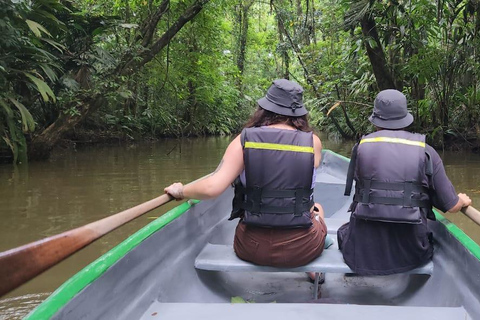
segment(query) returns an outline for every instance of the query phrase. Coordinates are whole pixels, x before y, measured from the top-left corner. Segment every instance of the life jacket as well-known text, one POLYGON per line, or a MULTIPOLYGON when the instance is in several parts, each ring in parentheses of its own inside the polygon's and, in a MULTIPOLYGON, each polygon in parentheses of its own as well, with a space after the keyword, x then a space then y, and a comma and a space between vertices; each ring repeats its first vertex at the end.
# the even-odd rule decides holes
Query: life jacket
POLYGON ((362 219, 395 223, 421 224, 424 212, 430 219, 433 215, 429 194, 427 175, 431 175, 433 170, 429 155, 425 152, 425 136, 404 131, 382 130, 363 137, 359 143, 354 147, 347 180, 345 195, 350 195, 353 177, 356 181, 355 192, 351 209, 353 216, 362 219))
POLYGON ((245 179, 237 179, 235 185, 235 195, 233 201, 233 208, 230 220, 242 216, 242 222, 248 225, 273 228, 306 228, 312 225, 310 209, 313 205, 313 193, 312 184, 314 164, 313 132, 306 132, 265 127, 245 128, 241 134, 245 169, 243 173, 245 179))

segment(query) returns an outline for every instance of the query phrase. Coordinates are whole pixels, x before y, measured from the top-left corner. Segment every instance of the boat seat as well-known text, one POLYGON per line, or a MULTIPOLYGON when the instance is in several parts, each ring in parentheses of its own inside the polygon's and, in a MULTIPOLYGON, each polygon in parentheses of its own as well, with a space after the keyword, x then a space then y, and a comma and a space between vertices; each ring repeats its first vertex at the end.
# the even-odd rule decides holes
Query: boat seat
POLYGON ((186 319, 226 319, 233 320, 256 319, 273 319, 280 320, 303 319, 307 320, 322 319, 336 320, 353 319, 386 319, 393 320, 416 319, 455 320, 472 320, 464 307, 438 307, 363 305, 345 304, 303 303, 180 303, 166 303, 155 301, 149 307, 142 316, 140 320, 153 319, 171 320, 186 319))
MULTIPOLYGON (((325 249, 320 256, 308 264, 303 266, 290 268, 284 268, 256 265, 252 263, 244 261, 237 257, 231 245, 214 244, 208 243, 199 254, 195 261, 195 268, 201 270, 229 272, 315 272, 315 280, 313 292, 314 298, 318 292, 319 276, 320 273, 344 273, 355 274, 344 261, 341 251, 334 249, 325 249)), ((404 273, 405 274, 422 274, 431 275, 433 272, 433 262, 431 261, 423 266, 404 273)))
MULTIPOLYGON (((284 268, 256 265, 252 263, 239 259, 236 255, 231 245, 212 244, 208 243, 196 258, 195 263, 195 268, 203 270, 231 272, 311 272, 334 273, 355 273, 345 264, 341 251, 333 249, 324 250, 320 256, 308 264, 303 266, 291 268, 284 268)), ((404 273, 407 274, 424 274, 431 275, 433 272, 433 264, 431 261, 425 265, 404 273)))

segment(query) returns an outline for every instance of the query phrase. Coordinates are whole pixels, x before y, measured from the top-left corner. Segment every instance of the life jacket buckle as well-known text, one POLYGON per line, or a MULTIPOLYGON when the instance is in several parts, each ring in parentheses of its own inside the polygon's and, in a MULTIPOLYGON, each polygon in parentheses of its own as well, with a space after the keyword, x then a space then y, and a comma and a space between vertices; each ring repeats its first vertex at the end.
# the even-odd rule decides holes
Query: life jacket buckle
POLYGON ((258 187, 259 186, 254 186, 251 194, 251 199, 250 201, 252 205, 252 209, 250 211, 252 214, 259 215, 261 211, 262 199, 262 188, 258 187))
POLYGON ((412 200, 413 182, 411 181, 406 181, 404 184, 404 201, 403 206, 406 207, 412 207, 412 200))

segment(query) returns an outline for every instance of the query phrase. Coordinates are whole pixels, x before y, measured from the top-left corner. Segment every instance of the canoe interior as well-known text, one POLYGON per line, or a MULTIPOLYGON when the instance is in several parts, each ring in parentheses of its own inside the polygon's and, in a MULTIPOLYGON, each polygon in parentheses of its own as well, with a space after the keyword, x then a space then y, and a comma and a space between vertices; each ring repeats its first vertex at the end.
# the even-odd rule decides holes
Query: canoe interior
MULTIPOLYGON (((435 237, 434 271, 432 276, 422 275, 398 275, 369 277, 341 274, 326 274, 326 281, 321 287, 321 299, 312 299, 312 285, 304 273, 279 272, 275 273, 229 272, 199 271, 194 268, 194 262, 197 255, 208 242, 216 244, 232 244, 236 222, 228 221, 233 190, 229 189, 217 199, 200 202, 159 231, 150 236, 111 267, 101 276, 81 291, 54 315, 53 319, 154 319, 158 315, 165 315, 164 319, 188 319, 187 310, 191 310, 191 318, 203 319, 229 308, 232 297, 240 297, 251 303, 234 306, 238 313, 227 311, 231 319, 242 316, 260 315, 265 310, 277 310, 279 320, 295 312, 302 312, 306 319, 311 319, 306 315, 324 312, 333 314, 330 319, 350 318, 362 311, 366 318, 377 314, 388 314, 391 320, 402 317, 417 318, 454 319, 453 314, 458 314, 459 319, 480 319, 480 261, 440 222, 431 222, 435 237), (349 306, 341 309, 339 304, 349 306), (364 306, 359 312, 356 307, 364 306), (266 308, 258 308, 261 303, 266 308)), ((327 217, 348 220, 349 214, 347 210, 352 198, 343 196, 348 159, 329 151, 324 151, 322 165, 317 173, 317 185, 315 191, 315 200, 323 205, 327 217)), ((329 250, 338 250, 337 241, 329 250)))

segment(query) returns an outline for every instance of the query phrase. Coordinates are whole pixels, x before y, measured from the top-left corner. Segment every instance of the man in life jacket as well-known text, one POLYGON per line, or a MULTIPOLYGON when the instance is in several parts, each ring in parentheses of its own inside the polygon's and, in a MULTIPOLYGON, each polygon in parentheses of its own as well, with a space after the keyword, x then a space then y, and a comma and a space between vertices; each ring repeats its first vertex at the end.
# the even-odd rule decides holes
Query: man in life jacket
POLYGON ((373 114, 368 118, 378 131, 363 137, 353 148, 345 194, 350 196, 353 180, 355 181, 355 192, 350 209, 351 213, 350 222, 339 228, 338 233, 339 247, 347 264, 355 273, 363 275, 385 275, 409 271, 426 263, 431 259, 433 254, 432 235, 427 226, 427 219, 435 220, 432 205, 443 211, 458 212, 461 208, 471 204, 470 198, 463 193, 457 194, 452 184, 446 175, 441 158, 435 150, 425 142, 425 135, 411 133, 403 130, 413 122, 413 116, 408 112, 406 97, 398 90, 389 89, 380 92, 375 99, 373 114))

